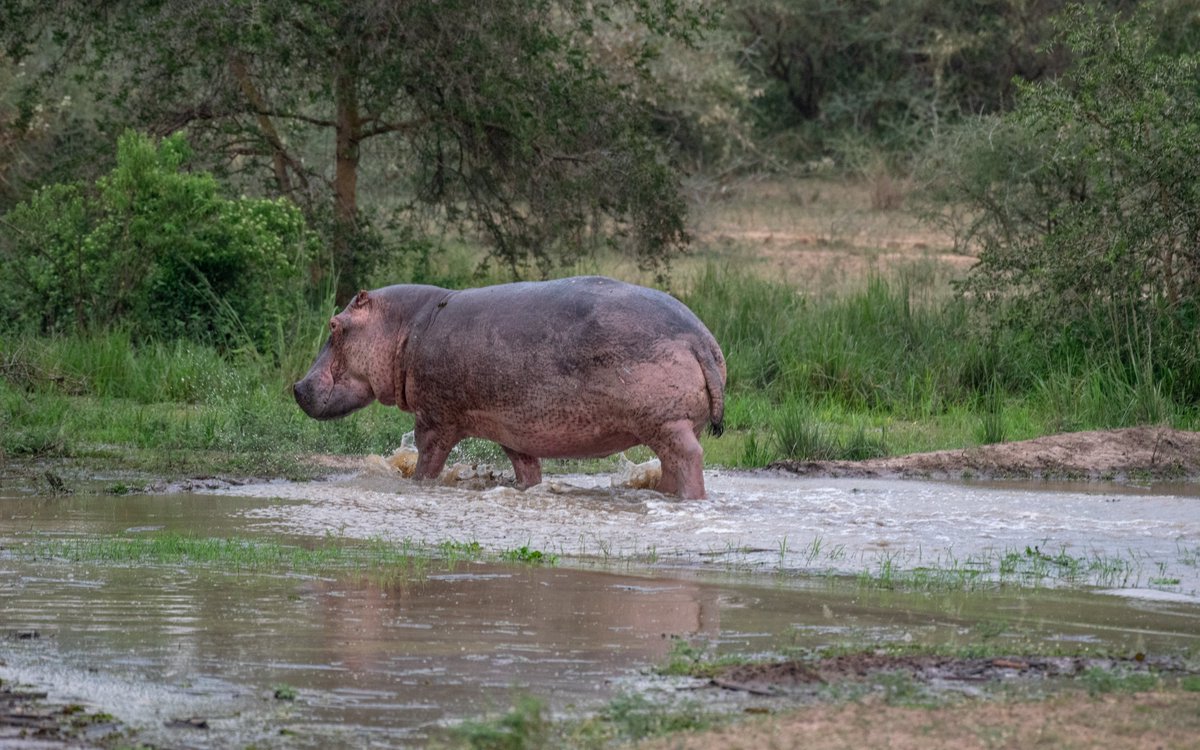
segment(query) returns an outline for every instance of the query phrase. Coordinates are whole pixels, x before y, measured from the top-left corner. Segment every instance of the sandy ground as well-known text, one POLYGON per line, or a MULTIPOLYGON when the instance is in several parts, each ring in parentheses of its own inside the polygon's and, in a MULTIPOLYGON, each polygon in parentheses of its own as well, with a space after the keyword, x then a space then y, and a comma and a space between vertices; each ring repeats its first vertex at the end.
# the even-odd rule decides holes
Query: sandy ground
POLYGON ((1138 427, 1121 429, 1058 434, 1024 441, 860 461, 778 462, 770 467, 803 475, 820 476, 931 478, 940 479, 979 478, 1110 479, 1122 480, 1167 479, 1175 480, 1200 478, 1200 434, 1163 427, 1138 427))

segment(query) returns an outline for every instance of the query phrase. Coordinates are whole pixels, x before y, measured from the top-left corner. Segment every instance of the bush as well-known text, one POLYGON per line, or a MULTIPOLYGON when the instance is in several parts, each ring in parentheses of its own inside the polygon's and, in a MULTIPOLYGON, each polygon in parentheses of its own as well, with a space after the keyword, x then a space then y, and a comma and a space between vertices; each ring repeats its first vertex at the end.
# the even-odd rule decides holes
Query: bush
POLYGON ((1194 333, 1200 318, 1200 214, 1194 209, 1200 202, 1200 56, 1160 52, 1155 20, 1148 10, 1122 21, 1081 6, 1073 6, 1058 21, 1059 35, 1076 62, 1060 80, 1021 85, 1016 108, 1008 115, 982 119, 938 145, 932 168, 935 201, 959 210, 951 214, 960 243, 978 250, 980 261, 961 289, 991 321, 1036 332, 1052 345, 1111 352, 1132 372, 1148 368, 1193 402, 1200 393, 1200 347, 1194 333))
POLYGON ((65 184, 47 186, 3 217, 7 231, 0 241, 0 255, 9 271, 0 278, 0 311, 16 330, 45 333, 76 332, 115 326, 128 328, 137 339, 192 339, 231 349, 247 349, 278 355, 293 323, 307 306, 306 283, 317 246, 298 209, 284 200, 230 199, 222 197, 212 175, 185 171, 188 149, 180 133, 159 142, 129 131, 119 139, 116 167, 92 186, 65 184))

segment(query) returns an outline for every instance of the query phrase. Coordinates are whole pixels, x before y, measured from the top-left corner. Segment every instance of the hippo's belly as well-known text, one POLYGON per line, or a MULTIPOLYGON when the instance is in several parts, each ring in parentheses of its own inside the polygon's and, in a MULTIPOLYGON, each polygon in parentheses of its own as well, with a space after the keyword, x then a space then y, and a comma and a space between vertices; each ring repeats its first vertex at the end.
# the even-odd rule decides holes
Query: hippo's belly
POLYGON ((627 430, 603 420, 583 419, 577 416, 559 421, 553 416, 534 420, 519 418, 507 419, 504 414, 472 415, 464 428, 469 436, 491 440, 516 451, 539 458, 583 458, 608 456, 640 444, 643 440, 627 430))

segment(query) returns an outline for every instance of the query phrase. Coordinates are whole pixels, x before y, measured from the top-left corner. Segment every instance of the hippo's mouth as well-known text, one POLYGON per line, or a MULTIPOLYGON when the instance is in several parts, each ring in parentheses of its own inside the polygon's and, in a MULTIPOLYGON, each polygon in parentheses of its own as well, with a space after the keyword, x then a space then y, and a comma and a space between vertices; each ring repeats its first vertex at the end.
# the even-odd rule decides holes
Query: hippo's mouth
POLYGON ((324 421, 342 418, 352 412, 359 407, 346 403, 345 399, 335 398, 336 390, 331 386, 322 392, 307 378, 296 383, 292 387, 294 398, 302 410, 309 416, 318 420, 324 421))

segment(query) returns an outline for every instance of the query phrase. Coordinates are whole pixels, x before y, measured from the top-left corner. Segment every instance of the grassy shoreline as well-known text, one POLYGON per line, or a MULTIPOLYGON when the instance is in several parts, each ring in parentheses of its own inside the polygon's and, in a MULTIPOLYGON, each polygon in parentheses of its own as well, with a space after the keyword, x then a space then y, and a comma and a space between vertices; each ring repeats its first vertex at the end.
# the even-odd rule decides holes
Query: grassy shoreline
MULTIPOLYGON (((1195 430, 1200 419, 1194 406, 1176 403, 1165 384, 1150 372, 1124 367, 1106 354, 1048 348, 1013 335, 1001 343, 974 330, 961 304, 914 281, 871 278, 860 291, 822 298, 801 295, 787 285, 709 267, 682 297, 709 325, 725 351, 729 367, 725 437, 703 439, 709 466, 753 468, 777 459, 857 459, 1018 440, 1061 432, 1152 424, 1195 430)), ((228 354, 190 342, 137 342, 125 331, 108 331, 69 337, 0 336, 0 460, 69 460, 135 469, 168 476, 221 473, 307 477, 315 472, 301 457, 313 454, 389 454, 412 427, 412 416, 377 404, 342 420, 322 423, 306 418, 292 401, 289 386, 308 364, 319 335, 308 336, 277 363, 247 354, 228 354)), ((504 459, 491 445, 479 441, 467 449, 485 459, 504 459)))

